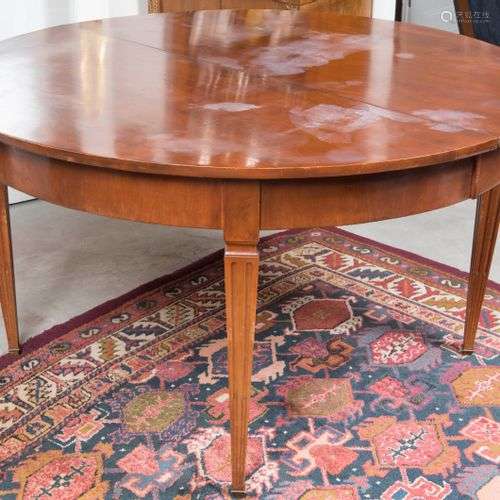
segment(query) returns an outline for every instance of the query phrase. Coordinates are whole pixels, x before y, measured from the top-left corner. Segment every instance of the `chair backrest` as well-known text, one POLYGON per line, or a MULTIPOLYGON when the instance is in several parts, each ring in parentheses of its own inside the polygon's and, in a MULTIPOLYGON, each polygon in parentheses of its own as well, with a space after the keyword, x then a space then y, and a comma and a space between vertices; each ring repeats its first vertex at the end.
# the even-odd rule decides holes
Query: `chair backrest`
POLYGON ((175 11, 209 10, 218 9, 258 9, 262 8, 273 9, 310 9, 327 10, 346 15, 356 15, 360 16, 371 17, 372 9, 372 0, 149 0, 149 13, 157 13, 175 11))
POLYGON ((500 45, 500 2, 497 0, 454 0, 456 15, 459 27, 460 33, 471 37, 475 37, 487 42, 500 45))
POLYGON ((454 0, 457 21, 459 28, 460 34, 467 35, 465 36, 475 37, 474 27, 471 18, 472 14, 469 2, 469 0, 454 0))

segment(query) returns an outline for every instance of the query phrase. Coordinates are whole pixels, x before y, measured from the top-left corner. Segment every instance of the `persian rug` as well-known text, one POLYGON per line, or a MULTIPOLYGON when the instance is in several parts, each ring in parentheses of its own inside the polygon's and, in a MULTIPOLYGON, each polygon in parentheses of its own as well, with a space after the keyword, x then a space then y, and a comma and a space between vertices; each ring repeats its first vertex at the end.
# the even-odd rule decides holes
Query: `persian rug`
MULTIPOLYGON (((475 355, 465 357, 459 354, 465 312, 466 276, 459 272, 336 229, 320 229, 277 234, 261 242, 260 284, 250 418, 247 489, 250 497, 268 499, 499 499, 500 430, 498 405, 500 400, 499 336, 500 328, 500 294, 498 285, 490 284, 482 313, 475 355)), ((172 276, 163 278, 54 329, 28 344, 21 359, 3 358, 0 374, 0 499, 230 499, 229 423, 222 253, 218 254, 172 276)))

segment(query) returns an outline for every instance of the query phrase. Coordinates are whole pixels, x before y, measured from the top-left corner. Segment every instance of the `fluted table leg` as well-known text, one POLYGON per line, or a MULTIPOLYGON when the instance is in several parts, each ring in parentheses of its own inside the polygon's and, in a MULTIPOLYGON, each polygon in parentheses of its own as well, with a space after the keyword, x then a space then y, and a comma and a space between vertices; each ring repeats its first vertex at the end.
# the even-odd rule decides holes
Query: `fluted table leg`
POLYGON ((7 189, 5 185, 0 184, 0 300, 7 337, 8 347, 10 353, 19 354, 20 350, 15 289, 14 270, 11 238, 9 209, 7 189))
POLYGON ((487 282, 495 247, 498 232, 500 199, 500 185, 484 193, 478 198, 470 272, 467 301, 467 307, 464 334, 464 339, 462 352, 469 354, 473 352, 476 334, 487 282))
POLYGON ((257 295, 258 273, 259 258, 257 248, 259 229, 259 184, 252 182, 227 182, 224 187, 223 205, 225 253, 226 322, 227 326, 229 384, 231 423, 232 492, 236 494, 245 494, 245 472, 248 432, 249 402, 250 396, 257 295))

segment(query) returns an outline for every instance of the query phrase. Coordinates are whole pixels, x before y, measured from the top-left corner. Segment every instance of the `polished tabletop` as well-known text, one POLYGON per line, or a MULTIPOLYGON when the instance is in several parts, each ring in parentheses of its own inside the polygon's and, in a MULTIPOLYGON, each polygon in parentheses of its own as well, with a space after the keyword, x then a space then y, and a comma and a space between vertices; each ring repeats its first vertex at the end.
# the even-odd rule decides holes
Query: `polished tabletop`
POLYGON ((399 170, 454 160, 498 148, 500 133, 500 48, 472 39, 419 26, 316 12, 259 10, 237 11, 227 10, 136 16, 56 27, 0 42, 0 142, 46 156, 89 165, 156 174, 224 178, 293 178, 335 176, 399 170))
MULTIPOLYGON (((105 216, 158 224, 224 230, 225 320, 230 411, 232 492, 242 494, 245 490, 246 457, 259 274, 259 243, 260 230, 348 225, 411 215, 451 205, 470 198, 478 198, 462 353, 472 353, 500 218, 500 48, 457 35, 409 25, 316 12, 259 10, 235 11, 226 10, 124 18, 52 28, 0 43, 0 300, 11 354, 20 353, 7 185, 58 205, 105 216)), ((288 291, 299 285, 302 278, 290 281, 288 291)))

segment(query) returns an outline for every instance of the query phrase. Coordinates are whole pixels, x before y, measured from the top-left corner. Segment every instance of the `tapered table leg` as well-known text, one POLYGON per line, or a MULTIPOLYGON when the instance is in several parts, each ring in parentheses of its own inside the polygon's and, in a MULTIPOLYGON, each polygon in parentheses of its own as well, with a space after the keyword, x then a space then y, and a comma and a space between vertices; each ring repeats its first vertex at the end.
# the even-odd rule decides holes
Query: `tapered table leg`
POLYGON ((464 334, 464 339, 462 352, 468 354, 473 353, 476 334, 487 282, 495 247, 498 232, 500 199, 500 185, 482 194, 478 199, 477 204, 473 246, 467 300, 467 307, 464 334))
POLYGON ((245 494, 245 473, 249 410, 256 310, 259 260, 257 248, 259 229, 259 185, 255 183, 228 182, 224 188, 223 212, 224 216, 226 312, 228 351, 228 365, 231 425, 232 493, 237 494, 245 494))
POLYGON ((0 300, 4 321, 7 337, 9 352, 19 354, 20 350, 17 315, 14 274, 9 211, 7 188, 5 185, 0 184, 0 300))

